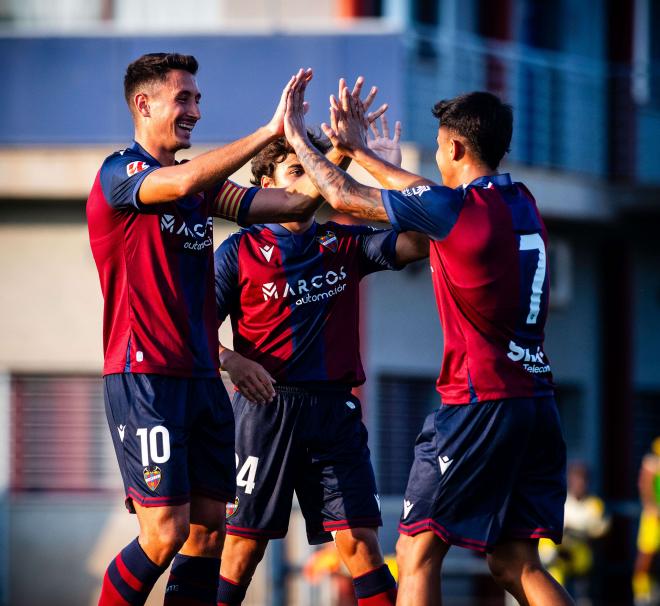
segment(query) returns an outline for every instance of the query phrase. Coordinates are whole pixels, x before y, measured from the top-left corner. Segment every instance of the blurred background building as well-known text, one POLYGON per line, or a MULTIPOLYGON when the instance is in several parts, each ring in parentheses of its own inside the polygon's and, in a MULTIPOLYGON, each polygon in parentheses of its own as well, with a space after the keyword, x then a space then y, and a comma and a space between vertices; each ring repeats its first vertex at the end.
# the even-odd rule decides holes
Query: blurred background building
MULTIPOLYGON (((0 605, 94 605, 106 562, 136 533, 136 522, 123 511, 120 481, 104 416, 101 388, 101 295, 87 239, 84 209, 87 194, 104 156, 128 144, 133 131, 123 99, 122 80, 126 64, 144 52, 175 51, 198 56, 203 118, 195 131, 196 153, 247 134, 269 119, 285 81, 299 66, 313 66, 316 77, 308 90, 313 123, 326 119, 328 94, 335 91, 338 76, 354 79, 359 73, 380 87, 380 99, 389 101, 391 118, 404 121, 405 167, 437 179, 434 157, 437 124, 429 110, 437 100, 475 89, 490 89, 514 105, 514 138, 504 169, 526 183, 535 194, 550 231, 553 291, 546 350, 553 365, 569 456, 590 466, 592 491, 602 496, 613 520, 612 531, 597 549, 593 586, 595 604, 628 604, 639 502, 635 477, 643 454, 660 429, 660 7, 655 0, 231 0, 58 0, 0 0, 0 51, 6 88, 0 100, 0 605)), ((393 550, 396 524, 416 436, 424 415, 440 402, 434 388, 443 346, 426 262, 401 272, 370 276, 363 286, 363 352, 369 381, 361 390, 386 521, 383 537, 387 550, 393 550)), ((296 516, 288 540, 275 545, 249 596, 253 604, 327 604, 324 588, 306 586, 298 571, 309 553, 296 516)), ((502 603, 502 596, 483 578, 484 562, 453 549, 444 590, 451 604, 502 603)), ((234 228, 218 222, 216 244, 234 228)), ((246 185, 249 174, 243 169, 235 178, 246 185)))

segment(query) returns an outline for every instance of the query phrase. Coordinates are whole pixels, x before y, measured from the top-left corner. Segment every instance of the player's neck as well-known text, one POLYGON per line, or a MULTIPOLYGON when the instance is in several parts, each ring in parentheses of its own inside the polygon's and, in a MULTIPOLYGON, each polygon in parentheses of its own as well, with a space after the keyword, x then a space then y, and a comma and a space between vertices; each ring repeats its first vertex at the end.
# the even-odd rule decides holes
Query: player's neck
POLYGON ((445 180, 443 174, 443 183, 447 186, 453 188, 468 184, 477 179, 486 176, 491 176, 497 174, 497 171, 483 164, 466 163, 459 166, 456 171, 445 180))
POLYGON ((289 231, 295 234, 300 234, 305 232, 311 227, 314 222, 315 218, 311 217, 310 219, 304 222, 299 222, 281 223, 280 225, 289 231))
POLYGON ((173 166, 175 163, 175 152, 165 149, 146 134, 136 131, 134 138, 137 143, 149 154, 158 161, 161 166, 173 166))

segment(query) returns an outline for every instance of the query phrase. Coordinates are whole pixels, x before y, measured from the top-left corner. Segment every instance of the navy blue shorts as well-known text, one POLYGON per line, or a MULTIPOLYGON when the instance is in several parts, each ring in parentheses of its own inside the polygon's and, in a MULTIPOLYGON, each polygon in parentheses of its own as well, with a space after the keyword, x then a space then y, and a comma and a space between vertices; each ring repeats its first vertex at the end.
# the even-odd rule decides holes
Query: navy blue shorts
POLYGON ((311 545, 332 541, 332 531, 358 527, 376 527, 382 525, 379 500, 367 442, 367 431, 361 419, 361 404, 347 389, 318 391, 275 385, 276 397, 270 404, 255 404, 237 392, 233 400, 236 423, 237 481, 237 500, 227 506, 227 533, 250 538, 280 538, 286 535, 295 490, 305 520, 308 539, 311 545))
POLYGON ((547 537, 558 543, 562 538, 564 505, 566 497, 566 451, 554 397, 511 399, 463 405, 443 405, 427 417, 415 446, 415 456, 407 485, 399 528, 400 533, 411 536, 430 529, 445 542, 481 551, 490 551, 499 542, 506 539, 547 537))
POLYGON ((149 374, 125 373, 104 376, 104 393, 107 417, 126 493, 126 507, 134 513, 133 501, 145 507, 181 505, 190 501, 191 492, 220 501, 233 501, 235 496, 234 421, 230 401, 222 381, 218 378, 182 378, 149 374))

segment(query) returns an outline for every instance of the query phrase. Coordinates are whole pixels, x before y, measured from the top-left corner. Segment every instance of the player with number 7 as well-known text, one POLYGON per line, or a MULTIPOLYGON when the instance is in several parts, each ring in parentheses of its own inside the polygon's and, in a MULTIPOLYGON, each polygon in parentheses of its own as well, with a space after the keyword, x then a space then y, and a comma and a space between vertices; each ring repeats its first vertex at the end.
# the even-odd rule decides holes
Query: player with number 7
POLYGON ((399 591, 397 605, 440 604, 440 568, 451 544, 487 553, 491 573, 521 604, 554 605, 571 604, 571 599, 543 568, 538 557, 538 539, 545 536, 559 543, 562 535, 566 454, 553 392, 551 370, 543 345, 549 290, 546 253, 547 233, 533 197, 525 186, 496 171, 511 142, 513 110, 490 93, 476 92, 438 102, 432 110, 438 121, 436 161, 444 186, 387 163, 369 149, 364 133, 364 114, 344 87, 331 103, 331 124, 322 126, 335 148, 358 163, 377 179, 384 189, 365 186, 325 160, 308 142, 302 105, 307 82, 299 82, 288 91, 284 131, 306 173, 333 208, 356 217, 391 223, 396 231, 418 231, 430 236, 431 274, 444 335, 444 355, 437 387, 443 403, 427 417, 415 446, 415 456, 404 498, 397 548, 399 591))

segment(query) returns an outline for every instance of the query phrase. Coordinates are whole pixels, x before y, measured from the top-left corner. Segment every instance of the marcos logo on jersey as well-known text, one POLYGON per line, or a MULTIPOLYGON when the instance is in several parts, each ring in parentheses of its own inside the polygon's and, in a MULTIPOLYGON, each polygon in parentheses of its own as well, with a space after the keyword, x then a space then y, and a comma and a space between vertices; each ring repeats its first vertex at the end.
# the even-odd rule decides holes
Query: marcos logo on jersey
POLYGON ((279 288, 275 282, 270 282, 262 284, 261 289, 264 301, 272 299, 286 298, 290 296, 301 297, 296 300, 296 305, 313 302, 333 296, 343 291, 347 285, 342 283, 348 278, 343 265, 338 271, 329 270, 324 274, 315 275, 310 280, 300 279, 296 282, 291 283, 287 282, 279 288), (335 287, 330 289, 326 287, 335 287))
POLYGON ((150 490, 155 491, 160 483, 161 479, 161 469, 157 466, 152 466, 150 467, 146 467, 143 471, 144 478, 146 483, 150 490))
POLYGON ((130 177, 143 171, 150 167, 148 164, 142 161, 136 161, 129 163, 126 167, 127 175, 130 177))

